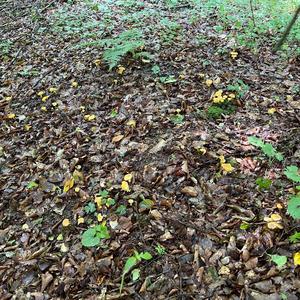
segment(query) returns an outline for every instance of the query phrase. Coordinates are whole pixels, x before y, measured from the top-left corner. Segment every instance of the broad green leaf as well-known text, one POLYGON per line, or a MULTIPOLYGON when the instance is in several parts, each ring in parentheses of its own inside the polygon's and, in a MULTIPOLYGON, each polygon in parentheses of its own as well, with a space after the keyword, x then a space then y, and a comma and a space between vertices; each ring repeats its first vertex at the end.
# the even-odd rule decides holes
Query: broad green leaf
POLYGON ((105 224, 101 224, 96 226, 95 227, 96 231, 97 231, 96 235, 101 239, 106 239, 110 238, 110 236, 107 226, 105 224))
POLYGON ((139 257, 144 260, 151 260, 152 259, 152 255, 148 252, 143 252, 139 254, 139 257))
POLYGON ((287 166, 284 172, 284 173, 287 177, 289 179, 293 181, 294 182, 300 182, 300 176, 299 171, 297 166, 291 165, 293 166, 287 166))
POLYGON ((287 258, 286 256, 276 255, 270 255, 272 261, 279 267, 280 267, 284 266, 287 262, 287 258))
POLYGON ((263 140, 254 136, 250 136, 249 138, 248 136, 248 142, 252 145, 259 147, 262 147, 264 144, 263 140))
POLYGON ((132 280, 135 281, 139 279, 140 275, 140 269, 133 269, 131 273, 132 275, 132 280))
POLYGON ((96 207, 94 203, 93 202, 89 202, 84 208, 84 211, 87 213, 94 213, 96 211, 96 207))
POLYGON ((289 214, 295 219, 300 219, 300 195, 294 195, 296 196, 292 196, 288 202, 288 209, 287 209, 289 214))
POLYGON ((128 273, 131 269, 132 268, 137 264, 138 260, 137 261, 136 257, 132 256, 130 257, 126 260, 126 262, 123 270, 123 274, 124 274, 128 273))
POLYGON ((127 210, 127 209, 125 205, 121 205, 117 208, 116 213, 116 214, 121 215, 122 215, 126 214, 127 210))
POLYGON ((96 235, 97 233, 95 228, 93 227, 94 228, 90 228, 85 231, 82 236, 82 245, 86 247, 92 247, 96 246, 100 244, 100 238, 96 235))

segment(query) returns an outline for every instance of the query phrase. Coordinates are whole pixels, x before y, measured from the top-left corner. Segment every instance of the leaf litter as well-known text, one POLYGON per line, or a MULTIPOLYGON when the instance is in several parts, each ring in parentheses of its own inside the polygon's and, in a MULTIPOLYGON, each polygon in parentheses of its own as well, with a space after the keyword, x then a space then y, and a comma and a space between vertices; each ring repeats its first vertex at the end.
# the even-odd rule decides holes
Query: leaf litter
MULTIPOLYGON (((199 48, 193 41, 182 39, 170 47, 161 47, 155 55, 156 68, 147 67, 147 58, 143 67, 129 58, 110 72, 99 58, 101 53, 92 49, 72 49, 72 39, 63 38, 49 30, 51 17, 62 5, 56 0, 39 8, 36 18, 30 18, 34 4, 27 0, 23 10, 8 0, 7 8, 1 11, 1 20, 6 25, 2 35, 8 40, 15 40, 17 48, 4 58, 1 68, 0 189, 1 193, 0 220, 0 299, 9 299, 140 299, 265 299, 287 295, 288 299, 298 299, 300 283, 298 277, 300 258, 298 250, 297 223, 285 212, 289 206, 295 217, 299 199, 292 185, 283 185, 287 178, 299 183, 299 119, 295 116, 300 95, 291 95, 293 89, 300 81, 297 60, 282 61, 268 49, 258 56, 245 49, 229 48, 225 39, 212 29, 215 24, 213 20, 189 27, 187 37, 199 32, 206 34, 210 42, 199 48), (221 113, 215 121, 202 115, 212 105, 216 105, 221 113), (268 158, 247 140, 254 135, 265 149, 268 158), (286 193, 279 193, 278 186, 294 190, 288 205, 286 193), (234 114, 223 112, 231 102, 237 107, 234 114), (290 101, 274 101, 277 96, 290 101), (288 162, 282 167, 283 154, 288 162), (154 74, 164 74, 159 81, 154 74), (221 49, 227 50, 227 56, 222 55, 221 49), (11 23, 11 17, 18 21, 11 23)), ((121 29, 122 23, 117 4, 114 17, 121 29)), ((178 15, 169 10, 165 13, 178 15)))

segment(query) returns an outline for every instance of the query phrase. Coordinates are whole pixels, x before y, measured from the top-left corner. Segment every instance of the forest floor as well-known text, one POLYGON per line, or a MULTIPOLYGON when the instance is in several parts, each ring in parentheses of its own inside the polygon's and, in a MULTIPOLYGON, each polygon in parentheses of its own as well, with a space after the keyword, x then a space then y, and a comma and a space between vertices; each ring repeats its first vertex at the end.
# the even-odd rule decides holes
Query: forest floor
MULTIPOLYGON (((300 72, 299 57, 284 58, 280 53, 273 54, 268 43, 255 53, 246 48, 236 48, 224 33, 213 30, 216 20, 214 15, 185 28, 185 35, 175 36, 171 45, 155 49, 156 36, 147 36, 154 48, 144 48, 155 56, 151 59, 134 59, 129 56, 109 72, 99 49, 91 47, 73 49, 72 45, 80 42, 79 36, 65 38, 51 30, 51 17, 61 5, 56 1, 37 7, 30 1, 10 1, 0 11, 0 28, 2 41, 14 41, 10 49, 1 54, 0 79, 0 299, 285 299, 300 299, 299 269, 293 258, 300 246, 296 238, 292 244, 288 238, 300 228, 287 212, 287 201, 294 188, 284 174, 285 166, 300 164, 300 101, 299 94, 300 72), (97 223, 108 229, 109 234, 93 247, 82 246, 82 233, 97 223), (232 111, 217 115, 208 113, 216 92, 221 91, 230 98, 232 111), (249 136, 255 136, 272 145, 284 156, 284 160, 269 159, 260 149, 248 143, 249 136), (124 275, 124 287, 120 293, 121 280, 126 260, 137 252, 147 254, 144 259, 135 259, 137 280, 132 280, 130 270, 124 275), (206 41, 199 45, 193 38, 200 32, 206 41), (269 255, 281 255, 282 263, 269 255)), ((184 6, 175 10, 161 10, 169 18, 186 10, 184 6)))

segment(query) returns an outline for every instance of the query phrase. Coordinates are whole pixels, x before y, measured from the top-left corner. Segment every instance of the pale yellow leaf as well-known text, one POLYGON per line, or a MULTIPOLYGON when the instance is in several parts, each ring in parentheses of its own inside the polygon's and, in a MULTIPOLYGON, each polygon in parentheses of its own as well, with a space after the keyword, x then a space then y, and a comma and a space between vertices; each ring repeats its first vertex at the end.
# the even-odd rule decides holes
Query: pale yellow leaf
POLYGON ((25 124, 24 127, 25 130, 28 131, 32 128, 32 126, 28 124, 25 124))
POLYGON ((283 228, 282 224, 281 224, 277 222, 272 221, 267 223, 267 227, 272 230, 279 229, 283 229, 283 228))
POLYGON ((88 114, 84 116, 84 120, 87 121, 92 121, 96 119, 96 116, 94 114, 90 115, 88 114))
POLYGON ((17 116, 13 113, 9 113, 8 115, 7 113, 7 118, 9 119, 13 119, 17 116))
POLYGON ((50 93, 56 93, 58 89, 54 87, 50 87, 49 90, 50 93))
POLYGON ((75 187, 74 191, 77 193, 81 190, 80 189, 79 187, 75 187))
POLYGON ((100 66, 101 64, 101 60, 100 59, 96 59, 95 61, 94 59, 94 63, 96 66, 100 66))
POLYGON ((224 171, 228 173, 232 172, 234 170, 233 166, 229 163, 225 163, 221 164, 221 166, 223 170, 224 171))
POLYGON ((220 155, 219 157, 221 165, 222 164, 226 163, 225 162, 225 160, 224 155, 220 155))
POLYGON ((98 212, 97 217, 98 222, 102 222, 104 217, 103 216, 100 212, 99 214, 98 212))
POLYGON ((100 196, 95 196, 94 202, 95 201, 97 203, 97 207, 100 208, 101 208, 103 203, 102 202, 102 197, 100 196))
POLYGON ((130 190, 128 182, 124 181, 122 181, 121 185, 121 189, 126 192, 130 192, 130 190))
POLYGON ((269 109, 268 110, 268 114, 272 115, 273 114, 277 111, 276 108, 271 108, 269 109))
POLYGON ((231 51, 230 54, 232 58, 232 59, 236 59, 237 55, 238 57, 238 52, 234 51, 231 51))
POLYGON ((117 135, 112 138, 112 142, 115 143, 121 141, 123 139, 124 135, 117 135))
POLYGON ((12 100, 12 96, 8 96, 4 97, 4 100, 8 102, 12 100))
POLYGON ((58 103, 56 102, 52 102, 52 106, 55 107, 59 106, 58 105, 58 103))
POLYGON ((41 109, 41 111, 46 112, 47 112, 47 108, 44 106, 42 106, 41 109))
POLYGON ((60 248, 61 252, 65 253, 68 252, 69 248, 68 247, 64 242, 63 245, 62 243, 60 248))
POLYGON ((120 76, 121 75, 125 72, 126 68, 122 66, 120 66, 117 68, 117 72, 120 76))
POLYGON ((132 128, 136 127, 136 121, 132 119, 130 120, 125 124, 132 127, 134 127, 132 128))
POLYGON ((79 217, 77 221, 78 226, 79 225, 84 223, 84 218, 83 217, 79 217))
POLYGON ((72 87, 77 88, 78 86, 78 82, 74 81, 72 81, 71 84, 72 87))
POLYGON ((45 93, 45 91, 41 91, 36 94, 40 97, 44 97, 43 96, 45 93))
POLYGON ((271 220, 276 222, 277 221, 281 221, 282 219, 282 217, 278 214, 271 214, 270 219, 271 217, 271 220))
POLYGON ((49 97, 50 96, 45 96, 44 97, 43 96, 41 100, 43 101, 41 102, 46 102, 49 97))
POLYGON ((211 79, 207 79, 205 82, 208 87, 210 87, 212 85, 213 81, 211 79))
POLYGON ((296 266, 300 265, 300 252, 295 252, 297 253, 294 253, 293 257, 294 261, 294 265, 296 266))
POLYGON ((68 179, 67 179, 64 184, 63 192, 66 193, 74 186, 74 178, 72 177, 68 179))
POLYGON ((131 181, 133 177, 133 176, 130 172, 128 175, 127 173, 124 177, 124 180, 128 182, 132 182, 131 181))
POLYGON ((66 220, 65 218, 62 222, 63 227, 68 227, 70 224, 70 220, 66 218, 66 220))

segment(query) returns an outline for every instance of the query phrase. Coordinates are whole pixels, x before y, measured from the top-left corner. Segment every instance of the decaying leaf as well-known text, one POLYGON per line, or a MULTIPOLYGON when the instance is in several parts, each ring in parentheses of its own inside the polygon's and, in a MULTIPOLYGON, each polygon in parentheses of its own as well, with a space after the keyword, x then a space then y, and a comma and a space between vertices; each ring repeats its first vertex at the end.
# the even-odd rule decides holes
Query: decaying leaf
POLYGON ((66 193, 74 186, 74 179, 75 178, 71 177, 67 179, 64 184, 63 192, 66 193))

